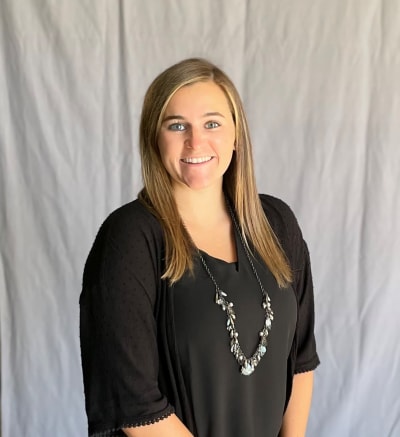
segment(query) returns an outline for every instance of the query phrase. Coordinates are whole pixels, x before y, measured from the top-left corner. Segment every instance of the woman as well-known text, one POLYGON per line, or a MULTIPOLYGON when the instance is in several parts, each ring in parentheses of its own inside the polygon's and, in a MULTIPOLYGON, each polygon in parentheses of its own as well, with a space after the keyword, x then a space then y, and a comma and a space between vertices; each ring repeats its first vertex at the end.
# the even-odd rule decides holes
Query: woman
POLYGON ((270 196, 256 194, 250 138, 240 97, 231 81, 221 70, 203 59, 188 59, 170 67, 155 79, 145 95, 140 126, 140 144, 144 186, 137 199, 113 212, 101 227, 85 266, 81 299, 81 343, 86 405, 90 435, 110 435, 181 437, 234 437, 303 436, 305 432, 311 398, 313 371, 319 362, 315 347, 313 294, 308 251, 292 212, 283 202, 270 196))

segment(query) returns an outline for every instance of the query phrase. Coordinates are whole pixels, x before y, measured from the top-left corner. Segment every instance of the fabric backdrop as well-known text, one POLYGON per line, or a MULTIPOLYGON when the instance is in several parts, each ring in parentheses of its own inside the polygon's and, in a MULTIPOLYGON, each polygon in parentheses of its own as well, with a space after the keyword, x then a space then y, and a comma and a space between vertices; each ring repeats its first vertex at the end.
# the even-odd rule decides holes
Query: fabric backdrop
POLYGON ((252 133, 259 190, 283 198, 295 210, 311 252, 315 286, 317 343, 322 364, 316 372, 314 396, 308 431, 309 437, 400 437, 400 261, 400 2, 396 0, 133 0, 129 1, 105 0, 0 0, 0 162, 1 436, 50 437, 86 436, 86 428, 78 333, 78 301, 84 262, 100 224, 112 209, 135 198, 142 183, 138 155, 138 122, 144 91, 158 72, 185 57, 202 56, 214 61, 231 76, 243 97, 252 133))

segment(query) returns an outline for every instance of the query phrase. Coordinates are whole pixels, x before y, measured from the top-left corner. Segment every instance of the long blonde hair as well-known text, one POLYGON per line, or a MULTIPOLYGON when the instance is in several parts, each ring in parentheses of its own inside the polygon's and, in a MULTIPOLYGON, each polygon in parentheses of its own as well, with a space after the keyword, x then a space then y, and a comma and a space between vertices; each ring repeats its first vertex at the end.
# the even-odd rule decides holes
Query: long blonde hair
POLYGON ((170 178, 161 160, 158 144, 158 136, 166 108, 173 95, 182 87, 202 81, 212 81, 222 88, 230 105, 236 129, 235 150, 229 167, 224 176, 224 191, 233 204, 244 241, 251 241, 254 247, 271 271, 280 287, 284 287, 292 281, 292 273, 286 256, 265 215, 257 192, 253 165, 252 148, 247 121, 239 94, 231 81, 223 71, 205 59, 193 58, 184 60, 170 67, 159 75, 151 84, 145 96, 142 110, 139 133, 142 173, 144 187, 139 194, 139 199, 159 220, 163 228, 165 241, 165 271, 162 277, 172 284, 180 279, 186 270, 192 271, 194 248, 181 219, 174 200, 170 178))

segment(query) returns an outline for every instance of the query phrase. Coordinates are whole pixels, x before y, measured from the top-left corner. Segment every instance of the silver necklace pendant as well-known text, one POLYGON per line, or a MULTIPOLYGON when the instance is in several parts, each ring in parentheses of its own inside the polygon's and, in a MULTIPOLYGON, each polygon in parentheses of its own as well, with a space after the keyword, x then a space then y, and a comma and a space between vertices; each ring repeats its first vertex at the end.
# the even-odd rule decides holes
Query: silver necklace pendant
POLYGON ((251 357, 246 357, 239 343, 239 334, 236 329, 235 324, 236 316, 233 303, 227 300, 227 294, 219 287, 206 262, 198 249, 198 254, 205 270, 215 286, 216 291, 215 296, 215 301, 227 315, 227 319, 226 328, 229 334, 230 340, 230 349, 240 367, 241 375, 248 376, 252 374, 262 358, 266 354, 267 348, 267 339, 272 323, 274 317, 269 297, 263 286, 244 242, 234 215, 228 202, 228 208, 240 239, 240 241, 259 285, 262 295, 262 306, 265 312, 265 319, 263 327, 259 334, 260 339, 255 351, 251 357))
POLYGON ((273 313, 270 305, 270 301, 267 294, 263 294, 263 307, 265 311, 265 320, 264 325, 260 333, 260 340, 255 351, 251 357, 247 358, 243 352, 239 342, 239 334, 235 327, 236 316, 233 303, 227 301, 227 294, 217 287, 216 288, 215 301, 227 315, 227 323, 226 327, 230 337, 230 348, 236 360, 240 366, 240 371, 242 375, 247 376, 251 375, 267 351, 267 340, 268 334, 271 328, 273 317, 273 313))

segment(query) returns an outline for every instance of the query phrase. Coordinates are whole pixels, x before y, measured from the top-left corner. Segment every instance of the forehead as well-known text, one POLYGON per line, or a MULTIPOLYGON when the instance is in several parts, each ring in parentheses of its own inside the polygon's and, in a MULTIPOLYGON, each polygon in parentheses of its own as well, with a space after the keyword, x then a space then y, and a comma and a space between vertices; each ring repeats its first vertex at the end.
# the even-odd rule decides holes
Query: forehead
POLYGON ((165 114, 168 115, 177 111, 198 111, 196 110, 207 112, 219 110, 217 111, 231 112, 231 106, 225 93, 219 85, 212 81, 205 82, 197 82, 193 84, 186 85, 179 89, 171 98, 166 108, 165 114))

